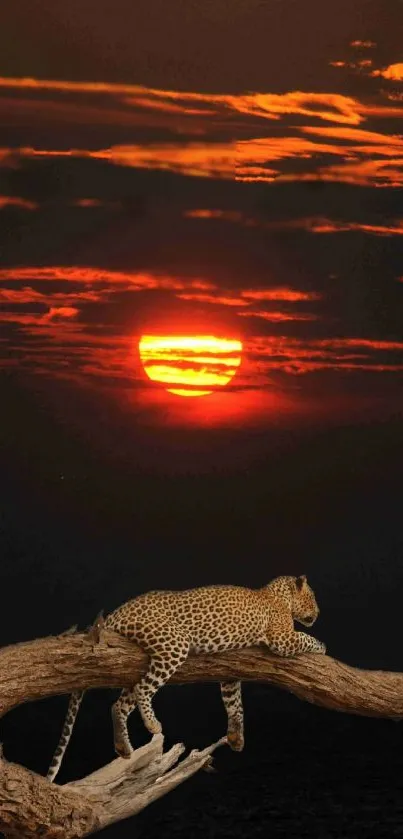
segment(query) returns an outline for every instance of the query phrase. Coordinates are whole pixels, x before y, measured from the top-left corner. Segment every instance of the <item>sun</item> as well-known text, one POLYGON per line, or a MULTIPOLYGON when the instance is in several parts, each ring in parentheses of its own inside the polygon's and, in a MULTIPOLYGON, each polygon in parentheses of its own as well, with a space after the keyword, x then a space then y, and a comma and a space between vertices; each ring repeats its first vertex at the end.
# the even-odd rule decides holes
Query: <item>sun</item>
POLYGON ((230 382, 241 364, 242 342, 237 339, 217 337, 210 335, 166 335, 144 334, 139 341, 139 354, 146 374, 152 381, 162 384, 169 393, 187 397, 205 396, 219 390, 230 382))

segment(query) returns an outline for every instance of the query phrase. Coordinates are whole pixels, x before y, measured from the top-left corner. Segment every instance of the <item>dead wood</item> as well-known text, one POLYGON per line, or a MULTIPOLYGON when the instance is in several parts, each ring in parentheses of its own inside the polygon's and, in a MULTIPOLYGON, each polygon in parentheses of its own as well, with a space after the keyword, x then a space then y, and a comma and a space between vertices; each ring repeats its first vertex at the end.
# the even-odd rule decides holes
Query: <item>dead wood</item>
POLYGON ((97 832, 114 823, 130 817, 136 814, 210 763, 213 751, 225 742, 225 738, 201 751, 195 750, 175 766, 184 749, 182 744, 176 745, 163 754, 163 738, 160 734, 154 736, 146 745, 134 751, 130 759, 117 758, 111 763, 81 780, 62 786, 54 784, 21 766, 0 759, 0 829, 8 839, 33 839, 40 836, 44 839, 80 839, 97 832))
MULTIPOLYGON (((308 654, 289 659, 270 654, 263 646, 248 649, 208 655, 189 656, 185 663, 173 676, 171 683, 214 682, 237 679, 245 681, 267 682, 290 691, 302 699, 327 708, 360 715, 395 718, 403 717, 403 674, 398 672, 364 670, 347 665, 328 656, 308 654)), ((83 689, 130 687, 146 672, 148 658, 145 653, 136 645, 112 632, 102 629, 96 643, 91 633, 78 633, 34 640, 0 649, 0 717, 22 703, 83 689)))
MULTIPOLYGON (((20 766, 10 763, 0 754, 0 829, 10 839, 31 839, 39 835, 46 839, 78 839, 100 830, 110 824, 133 815, 202 768, 210 769, 212 752, 227 740, 223 739, 201 752, 195 751, 174 767, 185 748, 180 743, 164 754, 162 735, 156 735, 147 745, 135 751, 129 760, 119 758, 86 778, 64 786, 58 786, 20 766)), ((244 650, 206 655, 190 656, 172 678, 173 683, 212 682, 235 680, 265 682, 290 691, 301 699, 327 708, 360 715, 398 719, 403 718, 403 674, 398 672, 372 671, 355 668, 327 656, 308 654, 288 659, 272 655, 261 646, 244 650)), ((83 689, 129 687, 139 680, 147 669, 147 656, 135 644, 103 628, 102 616, 98 616, 94 626, 86 633, 69 632, 0 649, 0 717, 22 703, 83 689)))

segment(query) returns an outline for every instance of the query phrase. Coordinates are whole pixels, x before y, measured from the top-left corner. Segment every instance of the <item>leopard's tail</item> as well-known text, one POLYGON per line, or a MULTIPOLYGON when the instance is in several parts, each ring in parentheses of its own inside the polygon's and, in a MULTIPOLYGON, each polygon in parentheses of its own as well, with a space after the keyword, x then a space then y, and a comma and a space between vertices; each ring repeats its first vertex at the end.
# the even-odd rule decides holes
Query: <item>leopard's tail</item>
POLYGON ((60 739, 47 774, 47 780, 53 782, 59 770, 68 744, 72 733, 73 728, 85 691, 76 691, 71 694, 67 712, 60 739))

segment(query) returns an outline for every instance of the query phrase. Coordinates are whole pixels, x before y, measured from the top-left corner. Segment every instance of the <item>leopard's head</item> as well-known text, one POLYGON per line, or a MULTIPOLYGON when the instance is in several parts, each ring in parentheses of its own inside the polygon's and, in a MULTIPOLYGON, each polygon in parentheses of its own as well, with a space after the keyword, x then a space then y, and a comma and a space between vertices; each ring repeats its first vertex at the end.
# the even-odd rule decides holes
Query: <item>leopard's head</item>
POLYGON ((292 615, 294 619, 308 627, 312 626, 319 614, 319 608, 316 601, 315 594, 308 584, 306 576, 303 575, 298 577, 293 578, 292 587, 292 615))

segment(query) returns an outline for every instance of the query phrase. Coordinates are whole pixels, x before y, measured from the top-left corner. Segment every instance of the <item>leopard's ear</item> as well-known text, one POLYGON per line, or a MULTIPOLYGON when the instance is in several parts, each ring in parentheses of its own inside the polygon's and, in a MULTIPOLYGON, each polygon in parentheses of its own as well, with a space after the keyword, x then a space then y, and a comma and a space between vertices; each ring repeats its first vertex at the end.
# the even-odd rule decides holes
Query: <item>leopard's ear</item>
POLYGON ((296 577, 295 583, 296 581, 296 586, 298 591, 301 591, 303 587, 304 583, 308 582, 307 581, 307 579, 306 575, 302 575, 298 577, 296 577))

